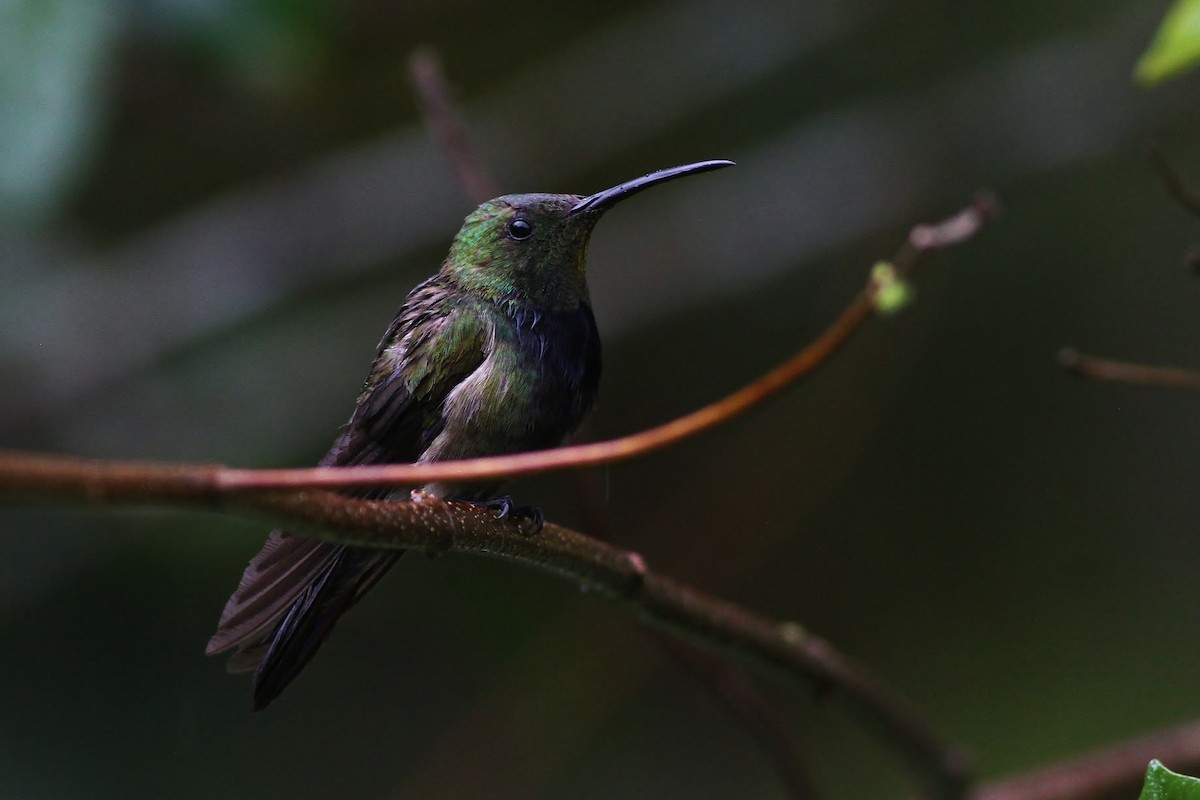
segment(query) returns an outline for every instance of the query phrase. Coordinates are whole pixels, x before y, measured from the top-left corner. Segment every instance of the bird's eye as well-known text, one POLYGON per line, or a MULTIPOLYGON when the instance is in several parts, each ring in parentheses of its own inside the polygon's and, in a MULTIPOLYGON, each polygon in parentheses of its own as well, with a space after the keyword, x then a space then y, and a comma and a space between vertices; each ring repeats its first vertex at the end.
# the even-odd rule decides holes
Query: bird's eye
POLYGON ((512 240, 521 241, 527 239, 533 234, 533 227, 528 221, 518 218, 512 220, 507 224, 506 229, 508 235, 512 240))

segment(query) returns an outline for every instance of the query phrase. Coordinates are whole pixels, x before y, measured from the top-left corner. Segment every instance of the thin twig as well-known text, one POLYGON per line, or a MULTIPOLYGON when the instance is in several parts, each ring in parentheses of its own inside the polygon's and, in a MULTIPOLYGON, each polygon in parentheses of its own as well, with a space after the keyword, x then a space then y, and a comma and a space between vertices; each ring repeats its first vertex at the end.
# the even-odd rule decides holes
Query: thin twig
POLYGON ((1077 758, 1061 762, 1033 772, 983 785, 969 796, 970 800, 1111 800, 1136 797, 1149 761, 1155 757, 1176 771, 1192 772, 1200 769, 1200 720, 1188 723, 1102 748, 1077 758))
POLYGON ((480 203, 500 194, 497 183, 489 174, 477 152, 470 144, 466 129, 462 124, 451 86, 445 78, 440 59, 432 47, 420 47, 413 52, 409 60, 409 77, 421 107, 422 117, 433 139, 450 160, 464 194, 473 202, 480 203))
POLYGON ((962 798, 966 783, 966 761, 958 751, 941 742, 902 698, 873 679, 868 672, 833 648, 829 643, 794 624, 774 622, 651 571, 640 556, 550 523, 537 535, 524 534, 518 524, 497 520, 492 513, 473 504, 445 502, 416 491, 411 502, 362 501, 322 490, 228 494, 195 479, 195 471, 159 465, 0 453, 0 492, 79 498, 106 503, 165 503, 264 513, 299 534, 355 546, 415 550, 437 554, 452 552, 480 555, 529 566, 567 579, 619 605, 647 626, 681 637, 711 651, 763 667, 820 690, 822 695, 839 701, 867 729, 902 758, 928 797, 949 800, 962 798))
POLYGON ((1057 354, 1060 365, 1078 376, 1095 380, 1126 383, 1144 386, 1194 391, 1200 392, 1200 372, 1184 368, 1155 366, 1105 359, 1083 354, 1072 348, 1065 348, 1057 354))
POLYGON ((1147 156, 1151 163, 1159 172, 1166 187, 1179 204, 1195 216, 1200 217, 1200 193, 1190 187, 1168 161, 1157 144, 1152 142, 1147 146, 1147 156))
MULTIPOLYGON (((1058 353, 1058 360, 1061 366, 1078 376, 1094 380, 1125 383, 1143 386, 1194 391, 1200 391, 1200 372, 1186 368, 1157 366, 1106 359, 1084 354, 1069 346, 1058 353)), ((1200 194, 1185 183, 1181 176, 1170 164, 1156 143, 1147 145, 1147 157, 1159 172, 1166 187, 1179 204, 1194 215, 1200 217, 1200 194)), ((1193 270, 1200 270, 1200 257, 1194 247, 1185 260, 1193 270)))
MULTIPOLYGON (((223 491, 274 490, 284 488, 325 488, 370 485, 421 485, 434 481, 460 481, 515 476, 625 461, 674 444, 725 423, 750 410, 802 378, 808 376, 846 344, 876 310, 874 302, 879 286, 873 278, 827 329, 801 351, 754 382, 716 402, 664 424, 618 439, 535 452, 464 460, 408 464, 256 470, 226 469, 210 476, 223 491)), ((939 224, 916 226, 891 263, 895 275, 903 279, 927 252, 961 243, 976 234, 993 212, 994 205, 983 195, 972 204, 939 224)))

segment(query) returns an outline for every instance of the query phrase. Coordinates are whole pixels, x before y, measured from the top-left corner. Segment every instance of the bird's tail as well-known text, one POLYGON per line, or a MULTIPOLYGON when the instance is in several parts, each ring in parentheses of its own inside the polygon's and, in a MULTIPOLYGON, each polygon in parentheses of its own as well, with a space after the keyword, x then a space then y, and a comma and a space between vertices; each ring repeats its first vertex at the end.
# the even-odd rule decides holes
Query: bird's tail
POLYGON ((402 552, 342 546, 294 536, 276 530, 247 567, 238 588, 227 603, 216 631, 205 650, 211 655, 236 648, 228 663, 230 671, 253 671, 253 706, 256 711, 265 708, 303 669, 332 630, 337 620, 393 565, 402 552))

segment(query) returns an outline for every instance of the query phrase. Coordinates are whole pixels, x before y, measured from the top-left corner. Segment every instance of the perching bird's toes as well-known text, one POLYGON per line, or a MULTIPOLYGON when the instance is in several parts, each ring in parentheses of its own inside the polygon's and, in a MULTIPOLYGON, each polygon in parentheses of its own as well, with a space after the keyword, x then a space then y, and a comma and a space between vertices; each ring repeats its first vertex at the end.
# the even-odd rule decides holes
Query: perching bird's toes
POLYGON ((517 506, 510 495, 506 495, 502 497, 487 501, 482 501, 477 504, 492 511, 498 520, 512 520, 518 523, 521 534, 531 536, 540 532, 544 524, 544 517, 540 508, 528 505, 517 506))

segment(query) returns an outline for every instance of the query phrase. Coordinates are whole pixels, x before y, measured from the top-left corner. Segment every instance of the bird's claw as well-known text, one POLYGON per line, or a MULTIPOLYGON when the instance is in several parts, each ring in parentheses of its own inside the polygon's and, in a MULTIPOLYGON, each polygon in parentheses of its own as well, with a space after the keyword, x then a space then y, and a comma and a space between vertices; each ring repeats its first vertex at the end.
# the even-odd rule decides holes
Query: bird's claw
POLYGON ((523 505, 519 506, 515 504, 511 496, 507 495, 496 499, 482 502, 478 504, 494 512, 497 520, 512 520, 518 523, 522 534, 531 536, 540 532, 544 524, 544 517, 542 511, 535 506, 523 505))

